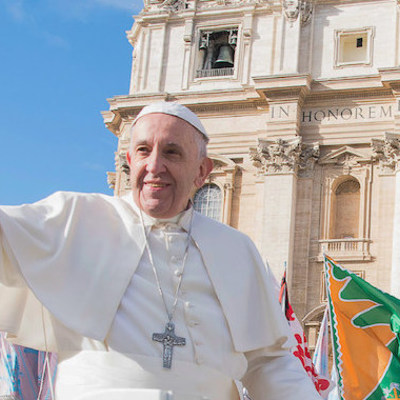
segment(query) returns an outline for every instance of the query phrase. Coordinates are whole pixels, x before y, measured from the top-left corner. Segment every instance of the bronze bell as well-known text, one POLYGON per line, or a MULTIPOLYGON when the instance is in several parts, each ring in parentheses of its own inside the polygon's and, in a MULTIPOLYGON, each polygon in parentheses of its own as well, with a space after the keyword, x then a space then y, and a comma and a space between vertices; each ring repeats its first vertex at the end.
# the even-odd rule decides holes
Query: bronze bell
POLYGON ((214 68, 228 68, 233 67, 234 63, 233 62, 233 51, 232 47, 228 44, 224 44, 220 46, 218 55, 217 59, 214 64, 214 68))

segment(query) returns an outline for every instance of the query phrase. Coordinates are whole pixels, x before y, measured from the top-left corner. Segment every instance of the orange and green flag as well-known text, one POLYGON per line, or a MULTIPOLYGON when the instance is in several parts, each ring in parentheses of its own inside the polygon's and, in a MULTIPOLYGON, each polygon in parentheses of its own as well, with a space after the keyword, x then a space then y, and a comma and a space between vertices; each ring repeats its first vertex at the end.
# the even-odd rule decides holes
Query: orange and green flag
POLYGON ((400 300, 376 288, 358 276, 345 269, 326 256, 325 261, 325 274, 331 320, 333 350, 338 379, 339 400, 388 400, 395 399, 400 400, 400 300))

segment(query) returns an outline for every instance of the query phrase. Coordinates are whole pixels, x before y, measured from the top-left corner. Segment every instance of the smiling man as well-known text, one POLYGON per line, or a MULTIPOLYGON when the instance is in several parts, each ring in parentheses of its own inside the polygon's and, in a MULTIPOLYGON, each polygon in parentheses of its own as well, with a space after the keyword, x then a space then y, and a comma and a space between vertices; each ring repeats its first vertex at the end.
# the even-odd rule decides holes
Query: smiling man
MULTIPOLYGON (((172 115, 160 113, 153 113, 147 114, 148 109, 144 109, 145 115, 140 115, 135 124, 131 141, 131 153, 128 158, 131 168, 131 180, 133 197, 136 204, 147 214, 156 218, 168 218, 173 217, 187 208, 190 195, 194 187, 201 187, 212 168, 212 161, 205 156, 206 137, 185 120, 172 115)), ((179 108, 174 104, 172 107, 179 108)))
POLYGON ((290 352, 293 340, 277 301, 270 274, 264 266, 254 245, 246 235, 195 212, 190 201, 193 190, 202 186, 213 166, 206 153, 207 134, 199 119, 188 109, 177 103, 159 102, 145 107, 134 121, 129 155, 132 193, 121 199, 98 194, 58 193, 32 205, 0 208, 1 245, 0 258, 0 303, 4 311, 0 316, 0 330, 5 330, 16 343, 39 349, 58 352, 59 361, 55 390, 56 400, 95 399, 127 400, 162 399, 162 393, 173 393, 173 400, 239 400, 242 395, 240 380, 247 387, 253 400, 279 400, 283 398, 320 399, 297 359, 290 352))

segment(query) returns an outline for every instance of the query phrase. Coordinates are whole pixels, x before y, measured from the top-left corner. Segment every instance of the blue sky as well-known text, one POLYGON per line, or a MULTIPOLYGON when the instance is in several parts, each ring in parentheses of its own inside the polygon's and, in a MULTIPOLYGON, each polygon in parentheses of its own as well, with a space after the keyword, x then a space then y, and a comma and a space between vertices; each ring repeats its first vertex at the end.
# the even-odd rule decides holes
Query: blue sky
POLYGON ((133 21, 132 16, 139 13, 143 3, 138 0, 0 0, 0 174, 0 204, 18 204, 36 201, 58 190, 112 193, 107 184, 106 171, 114 171, 114 153, 117 148, 117 138, 105 128, 100 111, 108 109, 107 98, 128 93, 129 87, 132 48, 126 38, 125 31, 131 28, 133 21))

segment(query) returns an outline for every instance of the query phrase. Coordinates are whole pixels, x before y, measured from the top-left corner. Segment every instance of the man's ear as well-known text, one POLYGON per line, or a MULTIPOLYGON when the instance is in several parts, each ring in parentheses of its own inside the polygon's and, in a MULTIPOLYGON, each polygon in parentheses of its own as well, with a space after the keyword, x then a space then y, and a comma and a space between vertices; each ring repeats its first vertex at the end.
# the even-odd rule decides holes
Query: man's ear
POLYGON ((129 165, 131 165, 131 156, 129 150, 126 155, 127 159, 129 165))
POLYGON ((199 168, 199 174, 196 178, 194 182, 195 186, 199 189, 203 185, 208 176, 211 172, 213 168, 213 163, 211 159, 207 157, 204 157, 199 168))

